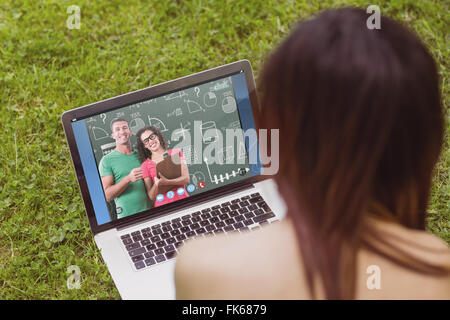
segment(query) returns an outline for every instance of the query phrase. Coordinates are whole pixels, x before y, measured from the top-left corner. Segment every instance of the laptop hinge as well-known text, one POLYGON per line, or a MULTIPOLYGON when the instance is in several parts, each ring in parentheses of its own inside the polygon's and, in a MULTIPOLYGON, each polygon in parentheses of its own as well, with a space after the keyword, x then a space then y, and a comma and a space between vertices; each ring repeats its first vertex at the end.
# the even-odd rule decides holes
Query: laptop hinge
POLYGON ((222 192, 218 197, 217 193, 210 196, 203 197, 200 199, 192 200, 189 205, 185 205, 177 207, 171 208, 170 210, 162 212, 156 215, 152 215, 151 217, 145 216, 141 218, 118 225, 116 228, 119 231, 123 229, 128 228, 131 226, 157 219, 175 212, 181 209, 185 210, 213 200, 215 200, 219 197, 225 196, 245 190, 255 188, 253 184, 243 184, 235 187, 235 188, 222 192))

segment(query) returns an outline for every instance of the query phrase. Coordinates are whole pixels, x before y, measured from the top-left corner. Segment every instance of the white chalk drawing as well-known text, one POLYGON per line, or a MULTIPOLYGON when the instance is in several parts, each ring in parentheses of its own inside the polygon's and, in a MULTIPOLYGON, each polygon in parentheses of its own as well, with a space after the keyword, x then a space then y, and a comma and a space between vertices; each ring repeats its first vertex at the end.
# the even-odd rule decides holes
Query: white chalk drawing
POLYGON ((236 121, 235 121, 231 123, 227 126, 227 128, 232 129, 241 129, 241 125, 239 120, 238 120, 236 121))
POLYGON ((229 88, 229 85, 227 79, 225 79, 221 82, 219 82, 214 85, 213 90, 216 91, 225 89, 229 88))
POLYGON ((232 113, 232 112, 236 111, 237 105, 236 107, 236 102, 234 98, 230 96, 228 96, 224 98, 222 102, 222 109, 224 113, 232 113))
POLYGON ((163 122, 159 119, 155 117, 152 117, 148 116, 148 120, 150 125, 155 127, 161 131, 162 132, 168 131, 168 130, 163 122))
POLYGON ((210 92, 205 93, 204 98, 204 104, 205 106, 210 108, 216 106, 217 104, 217 98, 215 94, 215 93, 210 91, 210 92))
POLYGON ((125 115, 125 113, 123 112, 117 112, 116 115, 118 118, 126 116, 125 115))
POLYGON ((199 97, 200 89, 199 87, 195 87, 194 89, 194 93, 195 92, 197 97, 199 97))
POLYGON ((102 153, 102 155, 106 155, 108 154, 115 149, 116 145, 116 142, 112 142, 100 146, 102 153))
POLYGON ((104 121, 102 122, 105 123, 106 117, 107 117, 105 113, 101 113, 103 114, 100 114, 100 118, 104 121))
POLYGON ((168 117, 172 117, 176 116, 177 117, 183 115, 182 109, 180 108, 176 108, 176 109, 169 113, 167 113, 167 117, 170 118, 168 117))
POLYGON ((109 136, 109 134, 102 128, 96 127, 92 127, 92 131, 94 138, 95 141, 110 137, 109 136))
POLYGON ((203 172, 199 171, 196 172, 190 175, 190 182, 197 186, 200 181, 205 181, 206 179, 206 178, 203 172))
POLYGON ((96 119, 94 117, 90 117, 86 122, 87 125, 87 123, 96 122, 96 119))
POLYGON ((188 123, 185 127, 180 121, 180 128, 175 129, 172 134, 172 139, 175 140, 179 140, 180 136, 182 136, 184 141, 186 138, 185 133, 190 131, 191 130, 186 128, 190 125, 188 123))
POLYGON ((140 118, 136 118, 132 120, 131 120, 130 124, 130 128, 134 136, 135 134, 141 129, 145 127, 145 122, 140 118))
POLYGON ((188 112, 192 114, 193 113, 201 111, 205 111, 200 105, 200 104, 195 101, 187 99, 183 101, 186 102, 188 108, 188 112))
POLYGON ((186 159, 187 164, 191 164, 200 163, 200 157, 198 153, 198 152, 193 145, 190 145, 182 147, 182 151, 185 159, 186 159))
POLYGON ((200 130, 203 138, 203 142, 206 143, 210 143, 217 140, 219 138, 217 133, 216 123, 213 121, 206 121, 208 122, 203 122, 200 127, 200 130), (214 134, 212 136, 210 133, 207 135, 204 134, 210 129, 216 129, 216 130, 209 132, 214 132, 214 134))
POLYGON ((188 94, 186 94, 182 89, 181 91, 175 92, 164 97, 166 101, 173 100, 173 99, 182 98, 184 96, 188 96, 188 94))
POLYGON ((233 160, 234 156, 234 153, 233 146, 227 146, 218 151, 218 158, 223 162, 220 162, 224 164, 228 161, 229 161, 233 160))
POLYGON ((218 175, 214 174, 214 178, 212 175, 209 167, 208 160, 205 156, 204 160, 206 164, 209 176, 211 183, 219 184, 219 182, 223 182, 227 180, 231 179, 231 177, 237 177, 238 175, 242 176, 251 170, 248 168, 243 168, 236 170, 233 169, 230 173, 226 172, 225 174, 220 174, 218 175), (244 170, 246 171, 244 173, 243 169, 244 170))

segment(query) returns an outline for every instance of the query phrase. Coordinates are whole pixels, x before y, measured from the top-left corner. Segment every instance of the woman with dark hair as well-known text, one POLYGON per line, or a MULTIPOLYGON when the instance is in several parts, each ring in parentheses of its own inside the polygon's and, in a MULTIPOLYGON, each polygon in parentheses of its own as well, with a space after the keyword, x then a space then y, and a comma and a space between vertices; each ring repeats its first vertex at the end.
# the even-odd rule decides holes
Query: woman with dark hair
POLYGON ((369 30, 366 26, 367 14, 361 9, 347 8, 327 11, 310 20, 300 23, 265 63, 260 81, 261 107, 258 122, 259 128, 280 129, 280 169, 275 180, 287 207, 287 217, 283 221, 246 234, 224 236, 196 241, 182 247, 176 266, 177 299, 306 299, 310 298, 345 299, 390 299, 427 298, 450 299, 450 250, 444 241, 425 231, 427 203, 430 191, 432 173, 439 156, 443 137, 443 113, 440 96, 438 75, 435 62, 417 36, 389 18, 381 17, 381 30, 369 30), (375 289, 369 284, 372 270, 377 270, 381 286, 375 289))
POLYGON ((167 150, 167 144, 161 132, 155 126, 146 126, 138 131, 136 135, 137 139, 137 146, 144 182, 149 198, 153 201, 155 207, 189 197, 184 185, 190 182, 189 173, 186 162, 180 149, 167 150), (181 177, 173 179, 168 179, 160 173, 157 173, 156 165, 166 157, 164 155, 170 156, 175 153, 179 153, 181 161, 181 177), (160 193, 161 186, 169 186, 175 185, 175 187, 165 194, 160 193))

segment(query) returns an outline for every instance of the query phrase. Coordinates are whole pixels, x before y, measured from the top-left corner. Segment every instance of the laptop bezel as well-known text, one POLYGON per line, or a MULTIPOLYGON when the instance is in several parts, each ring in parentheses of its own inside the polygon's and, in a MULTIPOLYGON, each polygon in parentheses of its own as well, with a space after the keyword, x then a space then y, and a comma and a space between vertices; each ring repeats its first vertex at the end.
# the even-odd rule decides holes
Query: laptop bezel
POLYGON ((245 76, 253 115, 257 114, 259 108, 255 84, 251 65, 248 60, 242 60, 179 78, 142 89, 117 96, 64 112, 61 118, 73 164, 82 196, 91 230, 95 234, 114 228, 117 228, 166 215, 185 207, 208 201, 234 190, 239 190, 250 187, 256 182, 266 179, 267 177, 263 175, 252 176, 241 181, 218 187, 195 196, 195 199, 184 199, 139 213, 103 224, 98 225, 81 161, 71 124, 76 119, 85 118, 159 96, 201 83, 210 81, 243 71, 245 76))

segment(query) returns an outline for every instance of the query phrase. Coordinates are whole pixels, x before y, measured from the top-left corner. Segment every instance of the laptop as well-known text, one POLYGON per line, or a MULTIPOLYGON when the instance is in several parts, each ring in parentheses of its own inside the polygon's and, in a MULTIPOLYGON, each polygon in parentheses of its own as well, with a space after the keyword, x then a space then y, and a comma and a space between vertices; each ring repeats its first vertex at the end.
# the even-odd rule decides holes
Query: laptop
POLYGON ((122 299, 174 299, 176 295, 174 280, 174 269, 179 248, 185 243, 199 237, 214 237, 218 235, 238 236, 246 232, 251 232, 283 218, 286 208, 277 191, 274 181, 264 173, 253 115, 258 106, 252 69, 249 61, 242 60, 67 111, 62 116, 62 121, 89 223, 98 247, 122 299), (147 125, 160 133, 167 150, 180 154, 187 169, 185 183, 165 193, 160 193, 151 201, 145 182, 153 178, 144 174, 142 179, 129 183, 115 198, 107 200, 103 180, 110 178, 116 184, 123 179, 123 172, 142 166, 143 160, 137 147, 137 132, 148 130, 147 125), (111 131, 118 123, 123 125, 129 134, 124 136, 125 141, 118 141, 111 131), (127 140, 131 149, 126 155, 117 151, 127 140))

